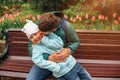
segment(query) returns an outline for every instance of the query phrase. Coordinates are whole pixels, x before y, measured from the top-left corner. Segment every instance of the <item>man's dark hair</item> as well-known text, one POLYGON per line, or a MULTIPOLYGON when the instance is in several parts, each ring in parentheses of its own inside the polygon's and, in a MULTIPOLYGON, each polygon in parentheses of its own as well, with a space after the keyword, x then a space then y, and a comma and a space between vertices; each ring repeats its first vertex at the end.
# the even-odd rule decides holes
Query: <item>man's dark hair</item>
POLYGON ((54 30, 56 28, 57 28, 59 21, 58 17, 56 16, 52 13, 48 12, 49 13, 46 13, 41 17, 39 22, 38 25, 40 31, 46 32, 54 30))

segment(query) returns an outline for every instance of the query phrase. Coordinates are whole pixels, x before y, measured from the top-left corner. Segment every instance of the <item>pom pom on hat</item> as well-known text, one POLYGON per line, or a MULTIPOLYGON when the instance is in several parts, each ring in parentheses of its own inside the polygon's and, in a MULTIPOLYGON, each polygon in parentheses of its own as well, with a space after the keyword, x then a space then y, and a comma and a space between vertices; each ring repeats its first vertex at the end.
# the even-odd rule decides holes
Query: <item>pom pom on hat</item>
POLYGON ((38 32, 39 30, 37 25, 30 20, 26 20, 26 22, 27 22, 21 30, 22 31, 25 33, 28 38, 29 40, 30 38, 30 36, 34 33, 38 32))

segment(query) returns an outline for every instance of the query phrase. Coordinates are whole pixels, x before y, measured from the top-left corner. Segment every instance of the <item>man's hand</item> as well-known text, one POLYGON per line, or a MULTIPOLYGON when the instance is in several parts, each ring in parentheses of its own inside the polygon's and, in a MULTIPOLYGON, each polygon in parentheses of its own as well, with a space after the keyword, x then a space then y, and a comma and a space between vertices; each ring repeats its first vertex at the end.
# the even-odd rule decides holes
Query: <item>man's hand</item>
POLYGON ((71 54, 71 52, 70 48, 64 48, 59 52, 52 53, 51 55, 50 55, 48 60, 56 62, 61 62, 65 61, 67 57, 71 54))
POLYGON ((65 58, 66 60, 67 56, 68 58, 71 53, 71 49, 69 48, 63 48, 61 51, 61 56, 64 60, 65 58))
POLYGON ((66 60, 61 59, 60 55, 61 57, 61 53, 59 52, 54 52, 56 53, 52 53, 49 57, 48 59, 49 61, 58 62, 62 62, 66 60))

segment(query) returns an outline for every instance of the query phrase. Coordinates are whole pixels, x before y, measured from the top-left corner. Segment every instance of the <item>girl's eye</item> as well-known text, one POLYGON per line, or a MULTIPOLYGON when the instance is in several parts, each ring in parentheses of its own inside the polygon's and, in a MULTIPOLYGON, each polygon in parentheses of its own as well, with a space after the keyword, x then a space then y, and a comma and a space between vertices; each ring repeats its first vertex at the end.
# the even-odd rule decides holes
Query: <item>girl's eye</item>
POLYGON ((30 36, 30 39, 34 38, 32 37, 34 36, 30 36))
POLYGON ((35 35, 39 34, 37 33, 33 34, 35 35))

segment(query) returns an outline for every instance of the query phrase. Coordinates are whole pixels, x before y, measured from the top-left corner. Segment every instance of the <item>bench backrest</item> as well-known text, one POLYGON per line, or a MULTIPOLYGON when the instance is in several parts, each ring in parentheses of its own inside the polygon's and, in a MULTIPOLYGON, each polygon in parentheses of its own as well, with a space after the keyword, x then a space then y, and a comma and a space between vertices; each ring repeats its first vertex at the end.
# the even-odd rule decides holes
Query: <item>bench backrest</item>
POLYGON ((77 31, 79 38, 80 36, 80 41, 81 41, 80 45, 78 49, 78 53, 81 55, 79 55, 80 57, 78 58, 89 59, 108 60, 120 60, 120 32, 118 31, 82 31, 78 30, 78 33, 77 31))
MULTIPOLYGON (((84 66, 93 77, 120 77, 120 31, 98 31, 80 30, 76 30, 77 33, 80 39, 80 45, 76 52, 75 51, 74 56, 78 61, 80 63, 84 66)), ((6 61, 2 64, 0 65, 4 65, 4 66, 5 67, 0 67, 0 69, 4 70, 7 69, 8 71, 23 72, 28 73, 30 69, 33 64, 30 57, 29 57, 27 48, 28 46, 28 40, 25 34, 18 29, 9 29, 8 32, 8 57, 6 61), (5 65, 3 64, 7 64, 5 65)))

